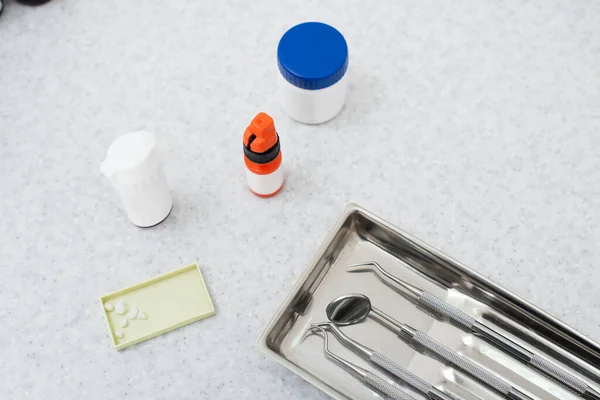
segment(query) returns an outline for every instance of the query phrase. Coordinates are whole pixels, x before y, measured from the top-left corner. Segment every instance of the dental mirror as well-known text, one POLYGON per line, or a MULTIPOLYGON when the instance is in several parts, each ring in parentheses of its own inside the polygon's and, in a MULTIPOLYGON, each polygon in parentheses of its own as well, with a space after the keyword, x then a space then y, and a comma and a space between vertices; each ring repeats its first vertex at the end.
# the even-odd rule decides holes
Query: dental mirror
POLYGON ((341 326, 350 325, 361 322, 368 316, 371 310, 371 303, 368 297, 361 294, 350 294, 348 295, 340 296, 329 303, 326 309, 327 318, 333 323, 341 326))

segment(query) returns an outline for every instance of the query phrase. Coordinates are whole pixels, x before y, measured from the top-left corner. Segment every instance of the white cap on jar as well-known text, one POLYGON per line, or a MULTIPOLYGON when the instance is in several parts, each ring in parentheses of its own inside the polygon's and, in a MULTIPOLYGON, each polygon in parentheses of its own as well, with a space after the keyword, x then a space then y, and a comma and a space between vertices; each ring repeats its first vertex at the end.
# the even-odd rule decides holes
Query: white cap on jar
POLYGON ((125 134, 117 138, 109 147, 106 158, 101 164, 100 169, 103 174, 112 184, 119 194, 129 219, 135 225, 141 227, 150 227, 158 224, 167 218, 172 208, 172 200, 167 183, 156 148, 156 139, 152 133, 145 131, 138 131, 125 134))

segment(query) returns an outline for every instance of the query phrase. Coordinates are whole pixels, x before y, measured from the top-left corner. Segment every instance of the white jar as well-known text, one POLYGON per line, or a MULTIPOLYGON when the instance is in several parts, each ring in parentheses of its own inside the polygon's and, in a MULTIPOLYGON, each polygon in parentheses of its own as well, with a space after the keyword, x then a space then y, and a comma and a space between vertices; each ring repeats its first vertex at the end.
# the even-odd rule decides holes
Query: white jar
POLYGON ((300 122, 308 124, 316 124, 325 122, 333 118, 340 112, 344 105, 347 92, 348 80, 346 76, 348 65, 348 49, 346 41, 339 31, 329 25, 317 22, 307 22, 293 27, 286 32, 281 39, 278 46, 279 87, 282 106, 285 112, 291 117, 300 122))
POLYGON ((167 183, 156 149, 156 139, 152 133, 144 131, 126 133, 116 139, 108 149, 106 158, 100 166, 101 171, 112 184, 118 192, 122 201, 128 217, 133 224, 140 227, 150 227, 158 224, 167 218, 172 208, 172 200, 167 183))

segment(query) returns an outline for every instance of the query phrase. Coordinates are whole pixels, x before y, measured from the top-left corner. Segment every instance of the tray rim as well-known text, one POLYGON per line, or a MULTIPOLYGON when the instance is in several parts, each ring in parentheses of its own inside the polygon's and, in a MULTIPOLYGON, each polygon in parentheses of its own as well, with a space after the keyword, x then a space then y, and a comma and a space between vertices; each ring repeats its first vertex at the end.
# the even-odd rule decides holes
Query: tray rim
POLYGON ((492 288, 511 300, 520 307, 531 310, 539 316, 553 321, 556 326, 578 340, 600 352, 600 345, 593 340, 522 297, 508 290, 459 261, 409 233, 369 211, 355 203, 349 203, 313 255, 302 273, 296 280, 293 286, 259 337, 255 345, 260 351, 322 391, 334 398, 349 398, 326 384, 307 371, 297 366, 270 348, 267 344, 267 337, 275 325, 312 272, 321 256, 331 243, 348 218, 355 213, 360 213, 384 227, 391 230, 430 252, 436 256, 451 262, 456 268, 479 280, 483 280, 492 288))
POLYGON ((316 265, 321 256, 333 240, 338 232, 350 215, 357 211, 366 211, 361 207, 354 203, 349 203, 344 210, 321 244, 312 256, 305 269, 302 273, 296 280, 294 284, 272 318, 264 329, 256 343, 256 346, 262 353, 267 355, 305 380, 330 396, 334 398, 338 398, 342 396, 347 399, 347 397, 324 383, 318 379, 314 379, 312 375, 305 370, 298 367, 268 347, 266 342, 267 336, 297 293, 316 265))
POLYGON ((197 321, 207 318, 217 314, 205 281, 197 263, 194 263, 159 275, 100 297, 100 303, 113 346, 118 351, 158 336, 197 321), (198 273, 202 284, 208 296, 208 300, 210 305, 210 311, 187 319, 159 330, 155 331, 134 339, 118 344, 115 340, 115 336, 110 325, 106 309, 104 307, 105 302, 115 296, 126 294, 146 286, 183 273, 196 269, 198 273))

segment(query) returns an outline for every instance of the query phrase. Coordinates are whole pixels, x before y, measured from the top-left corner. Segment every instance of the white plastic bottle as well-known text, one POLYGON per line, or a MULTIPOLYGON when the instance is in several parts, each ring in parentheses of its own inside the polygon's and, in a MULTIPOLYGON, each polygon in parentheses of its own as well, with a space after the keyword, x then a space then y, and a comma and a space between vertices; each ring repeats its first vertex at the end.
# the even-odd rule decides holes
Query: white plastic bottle
POLYGON ((108 149, 107 156, 100 166, 101 171, 112 184, 118 192, 122 201, 128 217, 133 224, 140 227, 149 227, 159 224, 168 217, 172 208, 172 200, 166 179, 156 149, 156 139, 152 133, 145 131, 138 131, 125 134, 116 139, 108 149))
POLYGON ((347 94, 348 82, 346 74, 348 66, 348 49, 347 44, 342 34, 334 28, 326 24, 318 22, 308 22, 294 26, 285 33, 280 40, 277 51, 279 72, 279 86, 281 103, 283 108, 288 115, 297 121, 308 124, 316 124, 325 122, 335 117, 343 108, 347 94))
POLYGON ((243 140, 244 160, 246 168, 246 176, 248 185, 250 190, 259 197, 271 197, 279 193, 282 188, 284 181, 283 171, 281 166, 282 162, 282 157, 279 136, 276 130, 273 119, 267 113, 261 112, 256 115, 244 132, 243 140))

